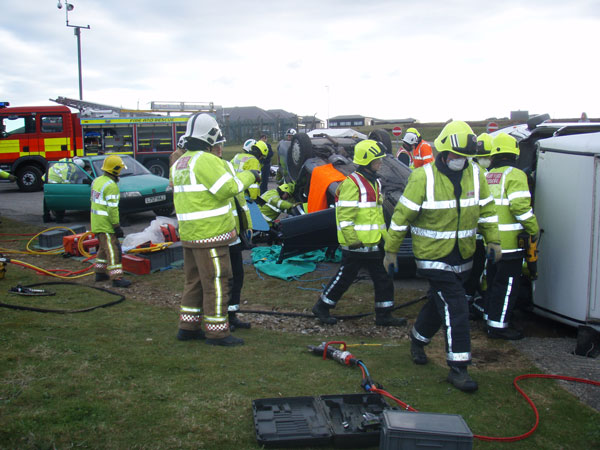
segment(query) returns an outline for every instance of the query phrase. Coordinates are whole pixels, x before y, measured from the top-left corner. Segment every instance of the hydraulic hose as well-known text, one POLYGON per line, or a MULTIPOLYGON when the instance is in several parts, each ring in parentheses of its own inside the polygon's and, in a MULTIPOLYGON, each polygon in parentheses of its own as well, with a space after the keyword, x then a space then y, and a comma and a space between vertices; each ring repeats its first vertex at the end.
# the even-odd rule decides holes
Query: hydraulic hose
POLYGON ((41 268, 25 262, 13 259, 7 259, 7 262, 24 267, 31 269, 39 273, 62 279, 73 279, 88 276, 94 274, 88 270, 92 269, 93 265, 75 272, 71 272, 64 269, 52 269, 58 271, 66 271, 67 275, 62 275, 55 273, 52 271, 41 268), (83 273, 81 272, 88 272, 88 273, 83 273))

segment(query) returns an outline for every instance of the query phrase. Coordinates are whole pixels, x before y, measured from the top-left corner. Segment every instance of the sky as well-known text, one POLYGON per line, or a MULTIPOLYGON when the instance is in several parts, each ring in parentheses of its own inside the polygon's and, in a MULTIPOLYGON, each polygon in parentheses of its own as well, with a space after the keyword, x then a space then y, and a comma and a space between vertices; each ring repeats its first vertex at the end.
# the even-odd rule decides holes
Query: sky
MULTIPOLYGON (((575 118, 585 111, 590 118, 600 117, 600 60, 596 46, 600 43, 600 0, 539 0, 490 2, 483 0, 308 0, 300 1, 192 0, 71 0, 74 8, 68 15, 70 25, 91 26, 81 30, 83 100, 133 109, 149 109, 151 101, 214 103, 225 107, 256 106, 265 109, 282 109, 300 115, 315 115, 323 120, 338 115, 358 114, 385 120, 411 118, 424 122, 508 117, 513 110, 528 110, 530 114, 549 113, 552 118, 575 118)), ((56 96, 79 98, 76 36, 73 28, 67 28, 64 1, 62 9, 57 9, 57 0, 0 0, 0 101, 9 101, 12 106, 50 105, 56 96)))

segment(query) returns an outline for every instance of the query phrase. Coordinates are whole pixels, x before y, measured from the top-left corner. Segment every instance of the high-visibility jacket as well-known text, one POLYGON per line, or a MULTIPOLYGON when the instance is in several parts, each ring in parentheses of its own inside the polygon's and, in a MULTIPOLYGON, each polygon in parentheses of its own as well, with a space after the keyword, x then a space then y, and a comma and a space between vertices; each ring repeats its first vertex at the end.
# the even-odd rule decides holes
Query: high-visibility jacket
POLYGON ((174 185, 174 201, 181 240, 203 245, 214 244, 232 240, 235 236, 235 222, 230 201, 233 197, 241 192, 256 180, 251 172, 244 172, 234 175, 229 172, 224 163, 218 156, 205 151, 187 151, 173 165, 170 170, 170 175, 174 185))
POLYGON ((385 250, 391 252, 397 252, 410 225, 414 254, 417 259, 427 262, 422 264, 417 260, 417 268, 436 268, 435 261, 449 255, 457 242, 460 253, 463 259, 471 258, 475 250, 477 231, 481 233, 488 242, 499 243, 498 222, 494 202, 484 175, 477 165, 469 162, 463 171, 461 179, 461 196, 457 203, 452 181, 436 167, 436 163, 426 165, 414 170, 411 174, 404 192, 397 204, 388 231, 389 236, 386 241, 385 250))
POLYGON ((411 152, 409 152, 402 147, 401 146, 396 154, 396 158, 400 160, 402 162, 406 162, 404 161, 408 160, 406 165, 410 167, 414 167, 413 161, 413 157, 411 152))
POLYGON ((381 240, 386 227, 382 208, 383 198, 381 194, 381 186, 379 180, 374 183, 370 182, 366 177, 358 172, 353 172, 339 185, 336 195, 336 216, 338 241, 343 249, 348 249, 347 247, 360 241, 365 245, 356 251, 378 251, 377 245, 381 240))
MULTIPOLYGON (((254 170, 261 171, 261 164, 259 160, 251 154, 245 153, 237 153, 231 161, 231 162, 237 174, 247 170, 254 170)), ((254 200, 260 195, 260 185, 258 182, 254 182, 248 187, 247 191, 250 198, 254 200)))
POLYGON ((486 178, 495 201, 498 218, 498 226, 500 233, 502 254, 517 254, 523 251, 518 247, 517 236, 524 231, 531 235, 537 235, 539 228, 536 217, 531 206, 531 197, 526 174, 518 168, 510 166, 495 167, 486 174, 486 178))
POLYGON ((75 164, 67 162, 71 159, 69 158, 63 158, 51 166, 48 172, 48 183, 70 183, 70 179, 77 169, 75 164))
MULTIPOLYGON (((251 214, 244 195, 243 192, 231 198, 230 202, 236 225, 236 231, 239 235, 243 231, 252 229, 252 223, 251 214), (236 199, 242 214, 241 218, 238 212, 238 206, 236 206, 236 199)), ((230 162, 226 161, 223 161, 226 168, 232 176, 236 175, 235 170, 230 162)))
POLYGON ((114 226, 120 224, 119 211, 120 192, 117 182, 106 174, 95 179, 92 184, 91 189, 91 231, 95 233, 114 233, 114 226))
POLYGON ((422 166, 433 162, 434 160, 432 149, 429 143, 423 140, 422 139, 413 152, 413 160, 414 168, 422 167, 422 166))
POLYGON ((294 203, 281 199, 277 189, 272 189, 267 191, 260 196, 264 204, 260 205, 259 208, 264 218, 271 227, 280 214, 290 209, 294 206, 294 203))
POLYGON ((8 179, 10 176, 11 175, 7 172, 1 169, 0 170, 0 179, 8 179))

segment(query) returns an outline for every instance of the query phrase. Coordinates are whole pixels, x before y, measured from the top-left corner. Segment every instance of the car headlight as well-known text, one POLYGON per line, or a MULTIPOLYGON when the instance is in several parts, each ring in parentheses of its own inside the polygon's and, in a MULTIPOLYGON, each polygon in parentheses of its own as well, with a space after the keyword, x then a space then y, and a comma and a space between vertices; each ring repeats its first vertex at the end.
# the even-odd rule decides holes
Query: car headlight
POLYGON ((121 193, 121 197, 124 198, 131 198, 136 197, 140 197, 143 195, 138 191, 128 191, 130 192, 125 192, 121 193))
POLYGON ((168 187, 167 185, 166 192, 168 193, 172 193, 173 191, 173 187, 169 185, 168 187))

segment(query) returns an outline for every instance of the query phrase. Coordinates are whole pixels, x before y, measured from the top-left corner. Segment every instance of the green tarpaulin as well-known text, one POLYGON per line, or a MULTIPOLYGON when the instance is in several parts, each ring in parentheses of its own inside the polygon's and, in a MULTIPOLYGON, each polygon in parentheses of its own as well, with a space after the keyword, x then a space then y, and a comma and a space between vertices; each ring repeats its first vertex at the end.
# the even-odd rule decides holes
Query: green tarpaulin
POLYGON ((341 252, 338 248, 335 253, 333 258, 326 258, 326 250, 316 250, 299 255, 284 259, 280 265, 276 263, 280 254, 281 246, 275 245, 268 247, 256 247, 252 249, 252 261, 256 269, 270 276, 285 280, 289 280, 298 277, 315 270, 319 262, 341 262, 341 252))

